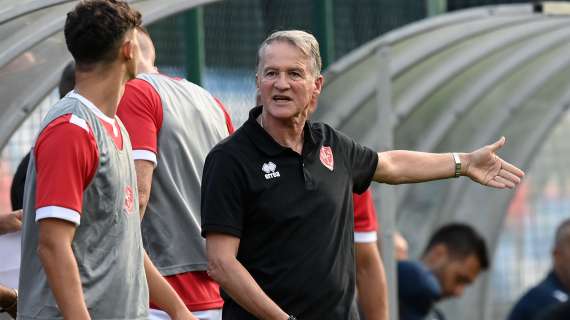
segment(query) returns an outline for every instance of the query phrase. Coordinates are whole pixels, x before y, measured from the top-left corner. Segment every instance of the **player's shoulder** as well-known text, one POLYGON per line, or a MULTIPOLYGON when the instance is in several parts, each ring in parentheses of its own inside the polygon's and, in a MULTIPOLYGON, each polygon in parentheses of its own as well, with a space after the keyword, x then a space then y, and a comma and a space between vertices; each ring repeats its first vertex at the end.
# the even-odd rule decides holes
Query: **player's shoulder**
POLYGON ((408 296, 423 296, 433 298, 439 296, 441 292, 441 288, 435 276, 421 263, 417 261, 399 261, 397 265, 398 280, 400 285, 401 294, 408 296))
POLYGON ((144 77, 141 76, 128 81, 126 84, 125 89, 125 94, 127 95, 130 93, 135 93, 133 92, 141 93, 154 94, 156 91, 152 85, 148 78, 144 77))
POLYGON ((93 135, 92 129, 86 120, 80 116, 72 113, 65 113, 55 118, 46 125, 42 132, 57 133, 64 136, 69 135, 70 139, 79 135, 93 135))

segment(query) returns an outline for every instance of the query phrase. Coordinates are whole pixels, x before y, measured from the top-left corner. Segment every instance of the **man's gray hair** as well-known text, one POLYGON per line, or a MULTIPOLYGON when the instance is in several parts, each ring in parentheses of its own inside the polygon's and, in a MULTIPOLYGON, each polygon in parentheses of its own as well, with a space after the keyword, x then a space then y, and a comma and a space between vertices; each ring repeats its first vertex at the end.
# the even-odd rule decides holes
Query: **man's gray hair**
POLYGON ((300 50, 304 56, 310 60, 310 62, 314 76, 318 77, 321 72, 322 64, 318 42, 312 34, 299 30, 285 30, 272 33, 268 38, 266 38, 260 46, 257 57, 257 66, 258 72, 260 71, 262 56, 266 47, 273 42, 280 41, 287 42, 300 50))
POLYGON ((554 243, 555 248, 560 248, 565 242, 570 241, 570 219, 566 219, 559 225, 556 231, 555 240, 555 245, 554 243))

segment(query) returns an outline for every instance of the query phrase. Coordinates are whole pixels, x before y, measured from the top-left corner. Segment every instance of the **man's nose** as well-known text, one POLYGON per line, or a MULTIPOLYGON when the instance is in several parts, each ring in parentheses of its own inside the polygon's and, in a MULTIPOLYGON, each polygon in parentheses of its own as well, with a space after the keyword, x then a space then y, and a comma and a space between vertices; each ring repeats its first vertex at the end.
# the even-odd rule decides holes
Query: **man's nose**
POLYGON ((288 89, 290 86, 287 77, 284 73, 280 73, 277 78, 275 83, 275 87, 281 90, 288 89))

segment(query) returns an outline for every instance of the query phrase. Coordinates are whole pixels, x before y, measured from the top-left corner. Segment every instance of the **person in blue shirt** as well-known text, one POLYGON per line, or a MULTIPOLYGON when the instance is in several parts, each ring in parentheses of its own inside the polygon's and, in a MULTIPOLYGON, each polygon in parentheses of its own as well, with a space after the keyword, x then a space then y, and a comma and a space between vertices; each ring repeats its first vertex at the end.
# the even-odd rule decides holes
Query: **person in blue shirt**
POLYGON ((552 269, 548 274, 545 279, 525 293, 515 305, 507 319, 510 320, 534 320, 542 312, 555 305, 568 301, 570 290, 570 218, 561 223, 557 229, 555 236, 554 247, 552 251, 553 263, 552 269))
POLYGON ((444 319, 444 315, 433 307, 435 303, 445 298, 461 296, 466 286, 470 285, 482 271, 489 269, 489 259, 484 239, 469 225, 454 223, 442 227, 433 234, 422 256, 420 261, 398 261, 398 291, 400 320, 407 320, 444 319))

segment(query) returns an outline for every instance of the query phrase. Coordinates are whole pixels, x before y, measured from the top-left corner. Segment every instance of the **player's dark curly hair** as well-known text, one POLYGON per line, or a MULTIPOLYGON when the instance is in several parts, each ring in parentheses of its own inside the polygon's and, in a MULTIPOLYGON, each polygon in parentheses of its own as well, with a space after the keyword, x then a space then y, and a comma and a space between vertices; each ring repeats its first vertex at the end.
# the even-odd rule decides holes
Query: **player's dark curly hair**
POLYGON ((126 2, 118 0, 84 0, 77 5, 74 10, 68 13, 64 30, 67 47, 74 58, 78 68, 98 63, 113 62, 122 43, 125 33, 141 25, 141 14, 136 10, 130 7, 126 2))

